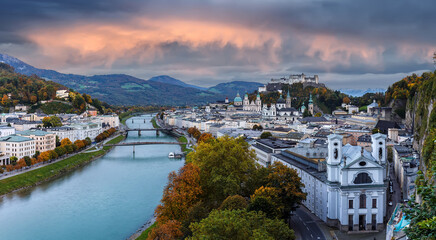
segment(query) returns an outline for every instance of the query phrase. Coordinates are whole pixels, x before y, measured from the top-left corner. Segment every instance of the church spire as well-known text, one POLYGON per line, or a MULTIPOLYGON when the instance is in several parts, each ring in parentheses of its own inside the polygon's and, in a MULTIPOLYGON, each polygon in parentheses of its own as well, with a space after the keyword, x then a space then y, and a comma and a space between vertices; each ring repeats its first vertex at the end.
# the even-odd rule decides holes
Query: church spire
POLYGON ((287 92, 286 103, 286 108, 291 108, 291 99, 289 91, 289 88, 287 92))

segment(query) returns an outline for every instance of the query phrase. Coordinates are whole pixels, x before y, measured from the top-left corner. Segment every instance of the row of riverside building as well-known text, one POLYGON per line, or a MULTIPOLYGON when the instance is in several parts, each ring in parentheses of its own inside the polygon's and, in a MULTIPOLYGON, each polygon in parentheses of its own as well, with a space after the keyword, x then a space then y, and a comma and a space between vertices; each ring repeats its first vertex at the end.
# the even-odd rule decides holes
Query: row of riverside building
POLYGON ((8 126, 0 126, 0 166, 4 166, 10 164, 10 158, 13 157, 20 159, 26 156, 32 157, 37 151, 42 152, 52 150, 56 148, 56 136, 60 140, 67 138, 73 142, 77 140, 82 140, 89 137, 92 141, 101 133, 105 130, 112 127, 117 128, 119 127, 119 119, 117 115, 103 115, 103 116, 80 118, 82 119, 75 119, 72 121, 62 121, 65 126, 49 128, 33 128, 21 131, 17 131, 16 128, 8 126))

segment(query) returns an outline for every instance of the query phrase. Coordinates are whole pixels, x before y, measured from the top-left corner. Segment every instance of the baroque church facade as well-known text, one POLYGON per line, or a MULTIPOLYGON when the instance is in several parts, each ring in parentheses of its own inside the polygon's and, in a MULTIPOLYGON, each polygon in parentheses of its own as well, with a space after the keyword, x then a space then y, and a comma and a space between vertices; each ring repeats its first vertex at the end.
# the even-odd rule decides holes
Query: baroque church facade
POLYGON ((279 154, 273 155, 271 159, 272 163, 278 161, 296 170, 305 186, 303 191, 307 193, 306 199, 303 203, 309 210, 329 225, 338 227, 341 231, 369 231, 380 230, 384 228, 384 218, 386 214, 386 193, 388 180, 386 170, 387 166, 386 135, 378 133, 371 135, 371 151, 367 151, 362 146, 343 145, 343 136, 335 134, 328 135, 328 155, 324 163, 315 163, 300 155, 294 155, 288 151, 283 151, 279 154))
POLYGON ((271 107, 269 107, 265 104, 263 105, 262 112, 262 116, 264 119, 277 120, 284 120, 295 121, 296 119, 299 115, 299 113, 296 109, 292 107, 291 99, 289 91, 287 93, 286 100, 284 100, 281 94, 279 99, 278 99, 276 104, 271 104, 271 107))
POLYGON ((243 104, 243 111, 258 112, 260 113, 262 108, 262 102, 260 98, 260 94, 258 93, 255 100, 254 100, 250 102, 248 96, 247 92, 244 97, 243 104))

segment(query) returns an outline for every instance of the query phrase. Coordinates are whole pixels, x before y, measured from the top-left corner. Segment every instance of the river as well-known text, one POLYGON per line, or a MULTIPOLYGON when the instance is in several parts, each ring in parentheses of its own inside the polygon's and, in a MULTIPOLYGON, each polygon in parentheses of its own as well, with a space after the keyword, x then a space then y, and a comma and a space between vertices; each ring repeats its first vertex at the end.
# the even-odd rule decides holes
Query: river
MULTIPOLYGON (((170 160, 167 156, 169 152, 180 152, 180 147, 176 145, 146 145, 134 147, 137 153, 133 154, 132 146, 118 146, 101 158, 60 178, 29 189, 7 195, 0 200, 0 240, 7 240, 53 240, 112 239, 117 240, 126 239, 148 220, 152 217, 155 208, 159 203, 169 172, 177 170, 184 165, 184 160, 170 160)), ((126 142, 139 141, 175 141, 172 137, 161 134, 158 138, 153 130, 152 132, 142 132, 141 137, 135 132, 130 132, 126 142)), ((151 115, 144 115, 127 120, 127 126, 132 127, 152 128, 151 115)))

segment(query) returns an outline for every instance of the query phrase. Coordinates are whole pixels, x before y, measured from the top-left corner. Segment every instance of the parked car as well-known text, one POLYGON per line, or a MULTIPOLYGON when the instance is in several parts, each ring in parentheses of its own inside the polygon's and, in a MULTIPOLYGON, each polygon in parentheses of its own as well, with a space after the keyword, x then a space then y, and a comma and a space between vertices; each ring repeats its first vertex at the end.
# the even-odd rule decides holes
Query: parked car
POLYGON ((388 203, 389 206, 392 206, 393 204, 392 200, 391 202, 390 200, 388 203))

